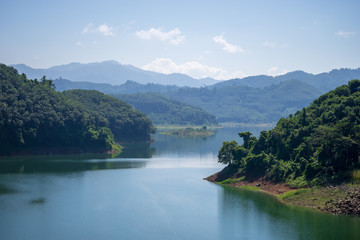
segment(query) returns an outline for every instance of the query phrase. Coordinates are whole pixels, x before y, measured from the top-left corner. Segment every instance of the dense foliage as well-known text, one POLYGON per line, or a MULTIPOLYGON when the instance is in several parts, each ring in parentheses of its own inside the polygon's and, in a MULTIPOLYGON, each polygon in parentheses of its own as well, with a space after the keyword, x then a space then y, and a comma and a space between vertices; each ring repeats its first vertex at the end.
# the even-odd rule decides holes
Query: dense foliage
POLYGON ((325 73, 311 74, 300 71, 296 71, 277 76, 269 76, 261 75, 223 81, 216 81, 212 79, 202 79, 196 80, 182 74, 159 74, 134 68, 128 65, 122 65, 113 61, 85 64, 75 63, 44 69, 34 69, 22 64, 13 66, 33 78, 45 75, 54 78, 54 82, 58 91, 73 89, 86 89, 97 90, 107 94, 131 94, 143 92, 153 92, 162 93, 171 99, 200 108, 216 117, 217 122, 268 123, 275 123, 281 118, 297 111, 310 104, 313 100, 322 94, 353 79, 360 79, 360 69, 338 69, 325 73), (175 84, 170 86, 158 84, 175 84), (60 76, 68 80, 63 79, 60 76))
POLYGON ((172 85, 164 85, 151 83, 143 84, 138 83, 134 81, 128 80, 124 84, 118 85, 113 85, 104 83, 82 82, 75 82, 60 78, 53 81, 56 87, 56 91, 61 91, 74 89, 95 90, 102 92, 106 94, 131 94, 145 92, 163 92, 172 91, 178 89, 179 87, 172 85))
MULTIPOLYGON (((175 101, 177 105, 184 104, 200 108, 209 113, 216 116, 218 122, 266 123, 279 121, 279 119, 299 110, 308 105, 312 100, 321 95, 321 91, 314 87, 301 81, 295 80, 285 80, 269 86, 269 83, 259 84, 254 87, 224 84, 231 81, 226 81, 210 87, 193 88, 187 87, 166 86, 157 84, 140 84, 133 81, 128 81, 121 85, 115 86, 108 84, 104 84, 84 82, 72 82, 68 80, 60 79, 54 80, 57 90, 78 89, 92 89, 113 95, 155 92, 167 96, 167 98, 163 97, 145 94, 135 97, 135 99, 141 98, 142 106, 147 99, 147 105, 154 103, 158 105, 160 100, 161 104, 173 105, 175 101)), ((151 112, 146 112, 156 124, 164 124, 164 122, 174 122, 179 121, 169 116, 165 117, 158 114, 167 114, 167 112, 151 114, 151 112)), ((135 106, 136 103, 132 96, 126 98, 119 96, 120 98, 129 102, 135 106)), ((139 110, 147 111, 140 106, 139 110)))
MULTIPOLYGON (((16 70, 3 64, 0 64, 0 154, 7 154, 28 149, 71 148, 81 149, 81 151, 87 151, 91 149, 111 150, 115 145, 112 131, 108 128, 109 122, 105 115, 99 114, 85 106, 74 101, 67 97, 63 94, 55 91, 52 81, 48 80, 44 77, 40 80, 28 80, 24 74, 19 75, 16 70)), ((92 94, 96 95, 95 91, 92 94)))
POLYGON ((133 109, 130 105, 116 98, 99 92, 94 90, 69 90, 62 92, 65 96, 82 105, 88 109, 98 114, 107 120, 106 126, 111 129, 112 132, 116 141, 147 141, 151 140, 151 133, 155 133, 155 129, 150 119, 149 119, 142 113, 133 109))
POLYGON ((196 107, 193 107, 175 100, 170 99, 160 94, 156 93, 139 93, 141 94, 125 95, 116 95, 116 97, 125 101, 132 105, 138 110, 145 113, 155 124, 184 125, 216 125, 217 122, 214 116, 196 107))
POLYGON ((347 178, 352 169, 360 167, 360 80, 352 80, 346 85, 341 86, 332 91, 319 97, 310 106, 299 111, 294 115, 279 120, 275 128, 269 131, 262 131, 258 139, 249 132, 243 132, 238 135, 243 138, 243 144, 239 145, 234 141, 223 143, 218 155, 219 162, 229 164, 225 171, 231 172, 249 177, 263 177, 275 181, 286 182, 295 187, 340 182, 347 178))
POLYGON ((244 86, 225 86, 217 88, 182 88, 168 93, 169 97, 188 104, 199 107, 216 116, 219 122, 263 123, 276 122, 282 117, 287 116, 291 113, 295 112, 308 105, 314 99, 320 95, 320 92, 315 88, 303 82, 295 80, 289 80, 276 85, 263 88, 255 88, 244 86))

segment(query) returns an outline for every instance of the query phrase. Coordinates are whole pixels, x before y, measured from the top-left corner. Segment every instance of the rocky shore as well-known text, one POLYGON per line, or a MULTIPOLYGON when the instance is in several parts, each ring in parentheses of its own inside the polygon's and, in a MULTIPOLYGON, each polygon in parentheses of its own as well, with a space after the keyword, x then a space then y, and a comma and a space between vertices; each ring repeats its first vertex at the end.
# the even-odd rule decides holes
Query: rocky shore
POLYGON ((226 179, 219 177, 218 173, 216 173, 204 179, 206 180, 223 185, 227 185, 241 188, 246 187, 250 187, 253 189, 260 190, 273 195, 277 196, 279 200, 287 204, 313 208, 327 213, 339 215, 345 215, 360 216, 360 184, 345 184, 334 186, 318 187, 298 189, 294 189, 288 186, 284 183, 274 183, 261 178, 248 181, 241 178, 230 178, 226 179))
POLYGON ((320 210, 331 213, 336 214, 343 214, 347 215, 360 216, 360 188, 356 188, 358 189, 353 189, 351 190, 349 189, 345 191, 345 198, 340 199, 336 201, 335 200, 331 198, 326 202, 324 207, 320 208, 320 210))

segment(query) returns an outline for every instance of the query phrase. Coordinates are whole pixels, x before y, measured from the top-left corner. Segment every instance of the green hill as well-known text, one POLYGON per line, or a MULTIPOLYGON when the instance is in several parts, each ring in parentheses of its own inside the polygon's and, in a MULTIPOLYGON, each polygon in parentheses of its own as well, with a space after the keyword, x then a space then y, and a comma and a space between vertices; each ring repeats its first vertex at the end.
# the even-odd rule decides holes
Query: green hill
POLYGON ((360 80, 352 80, 346 85, 341 86, 332 91, 317 98, 310 106, 299 111, 294 115, 279 120, 275 128, 269 131, 262 131, 258 139, 248 132, 238 133, 243 139, 243 144, 239 145, 234 141, 223 143, 218 155, 219 162, 229 164, 223 171, 218 174, 218 180, 234 177, 258 178, 263 177, 274 182, 285 182, 289 185, 295 187, 340 183, 350 178, 353 170, 360 167, 360 80))
POLYGON ((140 94, 126 95, 114 95, 118 98, 132 105, 136 109, 140 111, 145 113, 155 124, 166 125, 217 125, 216 117, 212 115, 199 108, 188 105, 175 100, 170 99, 160 94, 156 93, 138 93, 140 94))
POLYGON ((287 116, 306 106, 317 97, 320 96, 320 91, 312 86, 297 80, 288 80, 276 85, 269 86, 264 88, 255 88, 244 86, 225 86, 217 88, 181 88, 175 91, 169 92, 166 95, 171 98, 203 109, 213 115, 217 116, 217 121, 222 122, 262 123, 270 123, 278 121, 282 117, 287 116))
MULTIPOLYGON (((113 133, 111 129, 109 115, 103 114, 98 114, 95 109, 91 109, 90 107, 73 100, 61 93, 55 91, 52 81, 43 77, 40 81, 27 79, 24 74, 19 75, 16 70, 3 64, 0 64, 0 155, 7 154, 29 154, 45 152, 85 152, 94 150, 99 151, 110 151, 116 146, 113 135, 117 136, 117 132, 113 133)), ((133 111, 130 106, 122 102, 123 106, 124 115, 133 116, 133 111)), ((135 140, 142 137, 145 141, 149 138, 148 133, 142 132, 135 136, 135 140)), ((145 125, 150 123, 146 118, 138 112, 136 116, 142 116, 143 121, 138 122, 145 125)), ((98 94, 95 92, 88 93, 89 98, 97 98, 98 94)))
POLYGON ((79 103, 87 108, 88 110, 96 113, 107 120, 107 127, 110 128, 116 141, 151 141, 151 133, 154 133, 155 129, 150 119, 149 119, 142 113, 134 109, 128 104, 116 98, 94 90, 69 90, 62 93, 67 97, 79 103))
MULTIPOLYGON (((309 84, 299 80, 285 80, 278 82, 269 81, 273 78, 269 77, 268 82, 264 81, 260 81, 256 86, 249 86, 225 84, 226 82, 209 87, 193 88, 188 87, 166 86, 158 84, 142 84, 132 81, 128 81, 121 85, 115 85, 84 82, 73 82, 63 79, 56 79, 54 82, 58 91, 73 89, 93 89, 108 94, 117 95, 143 93, 159 93, 168 98, 162 97, 161 102, 169 101, 168 105, 173 105, 176 100, 177 105, 181 103, 199 108, 215 116, 218 122, 264 123, 273 123, 277 121, 281 118, 295 112, 308 105, 312 100, 321 95, 322 91, 309 84)), ((150 117, 158 124, 170 120, 162 117, 163 121, 158 117, 150 117)), ((155 100, 149 97, 143 97, 143 100, 147 99, 151 102, 158 103, 159 100, 155 100)), ((126 101, 131 101, 131 98, 127 98, 126 101)), ((149 116, 150 112, 146 112, 149 116)), ((145 109, 138 109, 142 111, 145 109)))

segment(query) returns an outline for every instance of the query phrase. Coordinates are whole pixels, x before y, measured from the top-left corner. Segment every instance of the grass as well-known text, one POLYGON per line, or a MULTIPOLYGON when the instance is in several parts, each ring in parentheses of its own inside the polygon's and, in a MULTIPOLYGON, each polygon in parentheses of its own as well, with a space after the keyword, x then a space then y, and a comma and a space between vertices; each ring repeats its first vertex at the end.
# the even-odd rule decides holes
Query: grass
MULTIPOLYGON (((243 176, 239 178, 232 178, 226 179, 220 182, 218 182, 218 184, 223 185, 228 185, 237 183, 243 181, 245 178, 245 176, 243 176)), ((254 191, 259 191, 263 190, 259 187, 254 186, 244 185, 245 186, 241 186, 238 188, 242 189, 254 191)))
POLYGON ((300 189, 298 190, 293 190, 286 192, 283 194, 278 196, 279 199, 282 200, 289 198, 296 195, 300 195, 307 191, 312 190, 310 189, 300 189))
POLYGON ((231 178, 224 180, 218 183, 221 184, 230 184, 240 182, 244 180, 245 178, 245 176, 238 178, 231 178))
POLYGON ((358 170, 354 170, 352 174, 352 183, 355 184, 360 184, 360 169, 356 169, 358 170))
POLYGON ((302 176, 301 176, 295 179, 288 180, 287 183, 290 187, 295 188, 303 188, 309 185, 308 184, 308 183, 305 178, 305 175, 304 175, 302 176))
POLYGON ((294 190, 287 192, 283 194, 278 197, 281 201, 288 204, 314 208, 317 209, 322 209, 327 206, 334 206, 336 202, 340 200, 345 198, 347 194, 347 191, 352 191, 360 186, 357 184, 341 184, 343 185, 333 186, 321 187, 315 186, 311 188, 306 189, 294 190))
POLYGON ((240 187, 242 189, 244 189, 254 191, 262 191, 262 189, 258 187, 245 185, 240 187))

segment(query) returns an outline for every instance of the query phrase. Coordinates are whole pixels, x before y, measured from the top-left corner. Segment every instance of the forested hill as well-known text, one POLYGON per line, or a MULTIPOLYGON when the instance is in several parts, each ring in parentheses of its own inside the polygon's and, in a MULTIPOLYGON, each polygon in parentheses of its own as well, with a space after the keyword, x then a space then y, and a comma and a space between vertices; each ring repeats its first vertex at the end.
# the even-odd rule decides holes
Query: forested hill
POLYGON ((222 178, 245 176, 249 178, 265 177, 266 179, 278 182, 285 182, 294 187, 301 187, 307 185, 317 185, 342 182, 351 176, 352 170, 360 167, 360 80, 352 80, 346 85, 341 86, 332 91, 317 98, 310 106, 299 111, 294 115, 279 120, 275 128, 269 131, 262 131, 258 139, 248 132, 239 133, 245 142, 239 146, 235 141, 229 142, 224 142, 218 154, 219 162, 229 164, 223 171, 218 174, 218 181, 222 178))
POLYGON ((108 120, 108 126, 114 135, 115 141, 147 141, 151 140, 151 133, 154 133, 155 129, 150 119, 149 119, 142 113, 134 109, 128 104, 116 98, 99 92, 94 90, 70 90, 62 92, 65 96, 86 107, 88 110, 98 114, 108 120))
POLYGON ((168 125, 217 125, 218 123, 216 120, 215 116, 210 114, 199 108, 188 105, 175 100, 170 99, 158 93, 138 93, 140 94, 124 95, 114 95, 118 98, 122 100, 127 102, 132 105, 138 110, 145 113, 155 124, 168 125))
POLYGON ((178 89, 179 87, 172 85, 165 85, 157 84, 153 83, 141 84, 137 82, 129 80, 123 84, 119 85, 114 85, 103 83, 79 82, 75 82, 60 78, 53 81, 56 87, 57 92, 58 91, 70 90, 74 89, 95 90, 102 92, 106 94, 130 94, 146 92, 163 92, 172 91, 178 89))
POLYGON ((253 88, 245 86, 226 86, 219 88, 181 88, 177 90, 165 93, 171 98, 200 108, 216 116, 219 122, 263 123, 273 123, 277 121, 281 118, 295 112, 311 103, 316 97, 320 96, 320 91, 312 86, 298 80, 288 80, 276 85, 269 86, 264 88, 253 88))
POLYGON ((220 88, 226 86, 246 86, 250 87, 261 88, 269 86, 283 82, 289 80, 299 80, 312 86, 318 89, 323 93, 325 93, 343 84, 345 84, 352 79, 360 79, 360 68, 354 69, 344 68, 339 69, 335 69, 331 71, 317 74, 313 74, 307 73, 303 71, 295 71, 287 73, 286 74, 273 77, 273 76, 260 75, 256 76, 251 76, 240 79, 235 79, 219 82, 211 87, 220 88))
MULTIPOLYGON (((113 133, 110 129, 110 116, 105 114, 99 114, 89 107, 72 100, 62 93, 54 91, 53 81, 42 78, 40 81, 27 79, 24 74, 19 75, 16 70, 3 64, 0 64, 0 154, 7 154, 19 152, 40 151, 48 149, 60 149, 70 148, 77 152, 80 151, 87 151, 93 149, 100 149, 104 151, 110 150, 116 146, 113 137, 113 133)), ((138 113, 136 114, 142 118, 139 122, 152 127, 142 114, 138 113)), ((123 107, 124 114, 129 111, 134 112, 129 105, 123 104, 127 107, 123 107)), ((143 140, 149 140, 148 134, 142 133, 143 140)), ((96 96, 96 92, 90 92, 87 97, 96 96)))
MULTIPOLYGON (((190 106, 202 109, 211 115, 215 115, 218 122, 267 123, 272 123, 277 121, 282 117, 289 115, 306 106, 317 97, 321 95, 321 91, 314 87, 308 84, 298 80, 288 80, 275 85, 262 88, 258 88, 243 86, 204 87, 200 88, 179 87, 171 85, 163 85, 150 83, 145 85, 132 81, 128 81, 122 85, 99 84, 82 82, 73 82, 63 79, 56 79, 54 82, 58 91, 70 89, 94 89, 108 94, 119 95, 127 94, 156 92, 164 95, 160 100, 160 95, 148 94, 141 94, 134 99, 130 97, 123 98, 141 111, 146 112, 156 124, 165 124, 171 117, 149 115, 151 113, 136 104, 141 95, 141 105, 145 105, 145 100, 147 105, 151 103, 156 104, 168 105, 167 110, 172 105, 176 104, 176 108, 181 108, 179 105, 187 106, 190 111, 190 106)), ((156 112, 155 115, 162 114, 169 115, 173 115, 174 111, 165 112, 162 107, 162 112, 156 112)), ((174 118, 171 122, 175 122, 174 118)))

